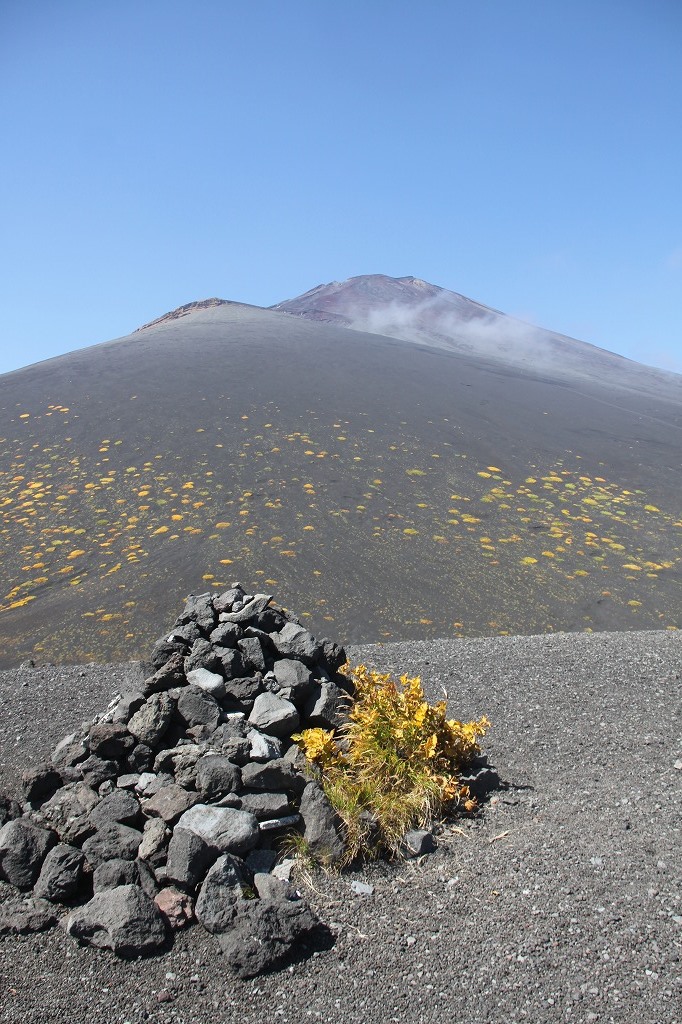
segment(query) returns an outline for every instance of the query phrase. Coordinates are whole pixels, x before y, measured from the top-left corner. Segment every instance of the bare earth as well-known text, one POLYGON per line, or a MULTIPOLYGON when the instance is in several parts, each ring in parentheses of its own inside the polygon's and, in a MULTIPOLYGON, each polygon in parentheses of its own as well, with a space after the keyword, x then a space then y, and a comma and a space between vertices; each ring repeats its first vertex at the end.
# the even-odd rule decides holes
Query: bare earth
MULTIPOLYGON (((214 941, 197 927, 179 938, 166 956, 126 964, 107 953, 79 948, 58 929, 40 936, 0 939, 0 1021, 13 1022, 227 1024, 284 1021, 448 1022, 635 1022, 639 1024, 682 1023, 681 785, 682 781, 682 635, 673 631, 414 642, 351 649, 351 657, 382 669, 421 675, 431 700, 449 693, 452 714, 462 718, 486 714, 495 724, 483 747, 507 784, 478 818, 441 832, 439 850, 421 863, 378 865, 340 877, 319 876, 298 886, 336 934, 336 947, 284 972, 244 983, 231 979, 214 941), (349 887, 353 877, 374 885, 372 896, 355 896, 349 887)), ((63 733, 105 706, 119 686, 142 670, 129 666, 46 667, 0 673, 0 784, 13 790, 18 770, 45 756, 63 733)))

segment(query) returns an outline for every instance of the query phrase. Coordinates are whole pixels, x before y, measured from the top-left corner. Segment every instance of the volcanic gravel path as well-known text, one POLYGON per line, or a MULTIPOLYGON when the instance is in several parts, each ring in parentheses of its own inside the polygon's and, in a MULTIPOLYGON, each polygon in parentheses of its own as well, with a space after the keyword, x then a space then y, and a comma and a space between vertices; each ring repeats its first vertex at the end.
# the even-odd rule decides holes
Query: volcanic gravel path
MULTIPOLYGON (((79 948, 58 929, 39 936, 0 939, 0 1021, 15 1022, 206 1024, 287 1021, 457 1022, 635 1022, 639 1024, 682 1023, 681 785, 682 781, 682 634, 643 632, 405 643, 351 649, 351 658, 385 670, 421 675, 430 699, 449 693, 452 713, 463 719, 485 713, 495 723, 483 746, 506 783, 477 818, 441 831, 439 850, 419 863, 381 864, 339 877, 318 876, 298 886, 336 934, 335 947, 283 972, 243 983, 226 973, 214 940, 197 927, 178 937, 173 951, 162 957, 123 963, 108 953, 79 948), (349 886, 354 877, 372 884, 373 895, 355 896, 349 886)), ((106 705, 122 679, 142 670, 131 666, 48 667, 0 674, 1 783, 12 789, 18 770, 47 753, 66 730, 106 705)))

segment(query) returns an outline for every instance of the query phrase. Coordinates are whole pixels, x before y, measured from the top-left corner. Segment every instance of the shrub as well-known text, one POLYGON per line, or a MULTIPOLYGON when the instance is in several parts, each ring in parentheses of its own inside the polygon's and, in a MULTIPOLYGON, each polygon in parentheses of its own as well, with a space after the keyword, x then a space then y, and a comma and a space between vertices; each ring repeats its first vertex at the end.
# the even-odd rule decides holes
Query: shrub
POLYGON ((486 718, 466 723, 446 719, 446 702, 430 705, 425 699, 420 679, 402 676, 399 681, 360 665, 355 668, 343 667, 356 686, 347 724, 337 733, 319 728, 308 729, 293 737, 301 746, 320 779, 327 796, 344 823, 347 849, 346 864, 361 854, 374 858, 382 852, 397 853, 406 830, 429 824, 437 815, 460 808, 471 813, 477 806, 466 785, 460 783, 460 774, 481 751, 477 739, 484 735, 490 724, 486 718))

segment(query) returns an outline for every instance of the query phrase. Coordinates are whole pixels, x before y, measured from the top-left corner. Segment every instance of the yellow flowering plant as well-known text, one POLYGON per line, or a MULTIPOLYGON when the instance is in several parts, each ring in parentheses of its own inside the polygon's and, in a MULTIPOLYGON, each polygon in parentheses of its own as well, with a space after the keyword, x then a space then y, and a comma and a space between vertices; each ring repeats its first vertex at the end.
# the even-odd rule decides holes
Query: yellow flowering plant
POLYGON ((354 697, 349 706, 348 719, 338 732, 318 728, 305 730, 291 738, 299 743, 345 826, 348 863, 360 854, 376 856, 383 851, 395 854, 407 829, 426 824, 441 812, 458 808, 471 812, 478 806, 459 777, 481 751, 477 740, 485 734, 490 724, 486 717, 466 723, 447 718, 445 701, 431 705, 425 700, 420 678, 403 675, 399 681, 361 665, 354 668, 346 665, 343 670, 354 684, 354 697))

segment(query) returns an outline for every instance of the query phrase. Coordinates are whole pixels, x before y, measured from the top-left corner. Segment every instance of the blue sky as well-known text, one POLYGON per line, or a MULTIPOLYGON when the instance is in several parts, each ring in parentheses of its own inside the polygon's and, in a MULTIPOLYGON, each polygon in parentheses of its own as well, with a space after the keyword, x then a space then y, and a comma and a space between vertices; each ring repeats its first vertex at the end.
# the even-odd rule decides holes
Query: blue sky
POLYGON ((364 273, 417 276, 522 318, 643 361, 682 371, 682 4, 677 0, 421 0, 286 0, 185 0, 3 0, 0 4, 0 98, 2 109, 0 176, 0 372, 120 335, 184 302, 213 295, 267 306, 327 281, 364 273))

